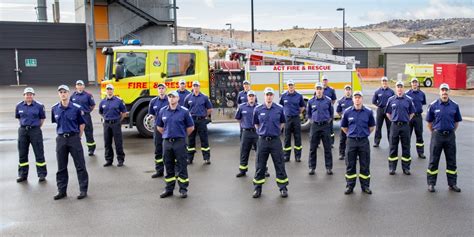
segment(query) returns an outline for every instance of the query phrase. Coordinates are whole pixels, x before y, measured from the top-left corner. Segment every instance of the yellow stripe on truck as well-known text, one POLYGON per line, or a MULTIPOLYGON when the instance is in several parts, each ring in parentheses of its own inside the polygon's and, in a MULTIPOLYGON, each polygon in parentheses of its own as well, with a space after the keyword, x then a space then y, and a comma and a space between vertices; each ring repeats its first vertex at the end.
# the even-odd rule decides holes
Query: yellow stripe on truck
POLYGON ((266 87, 270 87, 274 89, 277 93, 279 90, 279 85, 277 84, 253 84, 251 87, 252 90, 257 91, 263 91, 266 87))
MULTIPOLYGON (((296 83, 295 88, 297 90, 310 90, 315 89, 315 83, 296 83)), ((329 87, 330 86, 335 89, 344 89, 344 86, 348 84, 350 85, 352 83, 348 82, 339 82, 337 83, 329 83, 329 87)), ((284 85, 284 90, 288 90, 288 86, 286 85, 284 85)))

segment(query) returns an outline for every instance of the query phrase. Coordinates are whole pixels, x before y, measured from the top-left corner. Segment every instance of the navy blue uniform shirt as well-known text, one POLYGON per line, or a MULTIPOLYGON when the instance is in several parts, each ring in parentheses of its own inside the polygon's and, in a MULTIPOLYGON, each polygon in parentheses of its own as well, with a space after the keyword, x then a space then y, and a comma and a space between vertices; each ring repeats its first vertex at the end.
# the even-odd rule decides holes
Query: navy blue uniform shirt
POLYGON ((253 120, 254 124, 259 125, 258 127, 257 134, 261 136, 280 136, 280 125, 285 122, 285 118, 283 108, 279 105, 273 102, 270 108, 269 108, 264 104, 257 106, 254 111, 253 120))
POLYGON ((324 96, 318 99, 315 95, 313 98, 308 101, 307 110, 306 109, 307 114, 307 118, 312 120, 314 122, 321 122, 328 121, 333 118, 334 114, 333 106, 332 105, 331 98, 324 96))
POLYGON ((302 95, 295 91, 294 93, 289 93, 288 91, 282 94, 280 99, 279 104, 282 105, 284 110, 285 116, 298 116, 300 113, 300 109, 301 107, 305 108, 305 104, 304 99, 302 95))
POLYGON ((380 108, 385 108, 387 104, 389 98, 395 95, 395 93, 392 89, 388 87, 385 89, 382 87, 381 87, 375 91, 372 100, 372 104, 373 104, 380 108))
POLYGON ((154 115, 156 117, 161 109, 169 104, 167 96, 163 96, 165 97, 162 99, 158 96, 157 96, 150 101, 148 110, 148 114, 154 115))
POLYGON ((331 99, 331 101, 333 101, 337 100, 337 98, 335 90, 331 87, 328 86, 324 88, 323 94, 331 99))
POLYGON ((113 98, 106 98, 101 101, 99 105, 99 114, 101 114, 106 121, 113 120, 117 120, 121 119, 121 113, 125 113, 127 112, 124 104, 122 100, 122 99, 119 98, 115 96, 111 97, 113 98))
POLYGON ((51 116, 52 122, 57 124, 56 132, 60 135, 66 133, 79 133, 80 131, 79 125, 85 124, 83 117, 83 112, 81 106, 75 103, 70 102, 67 107, 63 107, 61 103, 57 103, 52 107, 51 116))
POLYGON ((175 110, 172 110, 169 106, 165 106, 160 110, 156 120, 155 121, 155 125, 164 129, 162 136, 164 139, 175 138, 183 138, 187 137, 186 129, 195 125, 191 117, 189 112, 186 108, 181 106, 177 106, 175 110))
MULTIPOLYGON (((247 103, 248 101, 247 95, 247 91, 240 91, 238 94, 237 100, 237 104, 247 103)), ((259 102, 258 101, 256 97, 255 99, 255 103, 259 102)))
POLYGON ((345 111, 348 108, 352 106, 353 106, 353 100, 351 95, 351 97, 347 97, 345 96, 343 97, 337 101, 337 105, 336 110, 337 113, 341 113, 345 111))
POLYGON ((406 93, 412 100, 414 105, 415 111, 415 113, 420 114, 423 112, 423 105, 426 105, 426 98, 425 93, 420 90, 413 90, 411 89, 406 92, 406 93))
POLYGON ((431 103, 429 107, 427 112, 426 121, 432 123, 433 130, 442 131, 453 131, 455 127, 455 123, 462 121, 462 118, 459 107, 457 103, 450 99, 446 102, 442 102, 440 98, 431 103))
POLYGON ((178 103, 180 106, 184 106, 184 101, 186 97, 190 94, 191 94, 191 92, 185 89, 184 91, 177 90, 179 96, 179 100, 178 103))
POLYGON ((363 106, 360 110, 356 110, 354 106, 352 106, 345 110, 341 121, 341 127, 348 128, 347 136, 354 138, 367 138, 370 134, 370 127, 375 127, 375 121, 372 110, 363 106))
POLYGON ((41 124, 41 120, 46 118, 45 115, 45 110, 44 105, 34 100, 33 100, 31 104, 29 105, 24 101, 19 102, 16 107, 15 112, 15 118, 19 119, 19 121, 21 126, 40 126, 41 124))
POLYGON ((235 115, 235 119, 240 120, 240 127, 243 129, 248 129, 255 128, 253 122, 253 114, 256 107, 260 105, 255 103, 252 107, 247 101, 247 103, 243 103, 239 105, 238 109, 235 115))
POLYGON ((391 121, 396 122, 409 122, 410 118, 409 119, 409 115, 414 113, 414 108, 413 101, 409 97, 404 94, 403 96, 399 97, 395 95, 395 96, 390 97, 387 103, 385 110, 386 113, 391 114, 391 121))
POLYGON ((212 109, 212 105, 209 100, 209 98, 205 95, 201 93, 197 94, 199 95, 197 96, 192 93, 185 98, 184 105, 189 111, 191 115, 191 116, 206 117, 207 115, 207 111, 208 109, 212 109))
POLYGON ((91 107, 96 105, 96 104, 93 98, 92 94, 89 93, 85 91, 81 92, 83 93, 79 93, 76 91, 71 95, 70 100, 72 102, 80 105, 85 113, 90 113, 91 111, 91 107))

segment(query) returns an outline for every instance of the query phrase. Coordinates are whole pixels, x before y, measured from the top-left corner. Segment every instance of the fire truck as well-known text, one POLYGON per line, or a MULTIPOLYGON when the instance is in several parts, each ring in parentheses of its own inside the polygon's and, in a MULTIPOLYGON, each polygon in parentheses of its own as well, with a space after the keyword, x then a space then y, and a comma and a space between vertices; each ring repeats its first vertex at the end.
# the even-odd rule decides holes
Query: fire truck
MULTIPOLYGON (((190 33, 190 37, 206 44, 217 44, 230 46, 229 50, 234 61, 225 61, 209 62, 208 46, 161 46, 129 45, 105 48, 101 51, 106 57, 105 75, 101 85, 101 95, 103 99, 106 95, 105 86, 110 83, 114 85, 116 95, 122 98, 129 112, 129 116, 123 121, 129 128, 135 127, 142 137, 151 137, 154 127, 154 119, 147 113, 149 101, 157 95, 157 85, 164 82, 169 90, 177 90, 179 80, 185 80, 187 89, 192 90, 192 81, 199 81, 201 86, 201 92, 209 97, 214 108, 211 118, 213 123, 230 122, 236 122, 233 118, 237 105, 237 93, 243 89, 243 80, 249 80, 260 102, 264 102, 263 91, 265 87, 271 87, 278 92, 275 96, 275 101, 279 102, 279 96, 287 90, 286 83, 290 79, 295 81, 297 91, 304 95, 306 101, 313 97, 315 84, 325 75, 329 78, 329 85, 335 88, 338 96, 343 96, 343 85, 350 84, 356 90, 361 90, 361 84, 355 66, 357 62, 355 58, 316 53, 301 49, 284 48, 271 45, 241 41, 226 38, 190 33), (273 52, 288 52, 282 54, 273 52)), ((301 116, 302 130, 308 130, 310 125, 303 112, 301 116)))

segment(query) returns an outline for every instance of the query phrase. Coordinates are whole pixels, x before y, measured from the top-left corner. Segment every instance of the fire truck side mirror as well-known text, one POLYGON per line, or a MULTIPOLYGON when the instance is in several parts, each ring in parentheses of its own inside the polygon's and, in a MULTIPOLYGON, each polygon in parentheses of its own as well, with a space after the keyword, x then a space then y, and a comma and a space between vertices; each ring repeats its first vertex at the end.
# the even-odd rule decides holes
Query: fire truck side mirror
POLYGON ((119 64, 117 66, 116 64, 115 73, 115 78, 118 80, 122 79, 123 77, 124 79, 124 66, 119 64))
POLYGON ((162 72, 161 75, 162 78, 164 78, 168 75, 166 73, 162 72))

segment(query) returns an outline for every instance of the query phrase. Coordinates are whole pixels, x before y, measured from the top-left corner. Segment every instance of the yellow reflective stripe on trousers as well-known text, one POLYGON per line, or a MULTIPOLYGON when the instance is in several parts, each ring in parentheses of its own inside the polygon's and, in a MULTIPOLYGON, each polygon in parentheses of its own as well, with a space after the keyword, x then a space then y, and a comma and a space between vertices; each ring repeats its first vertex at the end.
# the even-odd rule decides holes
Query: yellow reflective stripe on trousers
POLYGON ((36 166, 37 166, 41 167, 46 166, 46 162, 39 163, 41 162, 36 162, 36 166))
POLYGON ((347 174, 345 174, 345 177, 348 179, 353 179, 357 178, 358 175, 356 174, 351 175, 347 174))
POLYGON ((265 183, 266 180, 265 179, 259 180, 253 179, 253 183, 257 184, 261 184, 265 183))
POLYGON ((187 147, 187 151, 195 151, 197 149, 193 148, 187 147))
POLYGON ((20 163, 19 166, 22 167, 28 166, 30 164, 27 162, 23 163, 20 163))
POLYGON ((178 176, 178 181, 182 183, 186 183, 189 182, 189 178, 184 179, 179 177, 178 176))
POLYGON ((96 145, 96 142, 92 142, 94 143, 86 143, 87 146, 92 146, 96 145))
POLYGON ((439 173, 439 170, 432 171, 428 169, 427 168, 427 173, 431 175, 435 175, 439 173))
POLYGON ((155 159, 155 162, 158 163, 163 163, 163 158, 159 159, 155 159))
POLYGON ((388 160, 391 161, 397 161, 398 159, 398 157, 388 157, 388 160))
POLYGON ((372 176, 369 174, 368 176, 361 174, 359 174, 359 177, 363 179, 368 179, 372 176))
POLYGON ((455 175, 457 174, 457 171, 450 170, 446 170, 447 175, 448 174, 455 175))
POLYGON ((201 150, 204 151, 210 151, 210 147, 205 148, 201 147, 201 150))
POLYGON ((288 182, 288 178, 282 179, 280 179, 276 178, 276 182, 279 183, 283 184, 288 182))
POLYGON ((294 146, 294 149, 297 150, 302 150, 303 146, 294 146))
POLYGON ((411 157, 401 157, 401 160, 407 162, 411 161, 412 160, 411 157))
POLYGON ((165 178, 165 182, 171 182, 176 181, 176 177, 173 177, 169 178, 165 178))
POLYGON ((284 149, 283 147, 283 151, 291 151, 292 147, 285 147, 284 149))
POLYGON ((247 170, 248 169, 248 165, 246 166, 241 165, 240 164, 239 169, 243 170, 247 170))
POLYGON ((420 147, 425 145, 422 143, 416 143, 416 146, 420 147))

